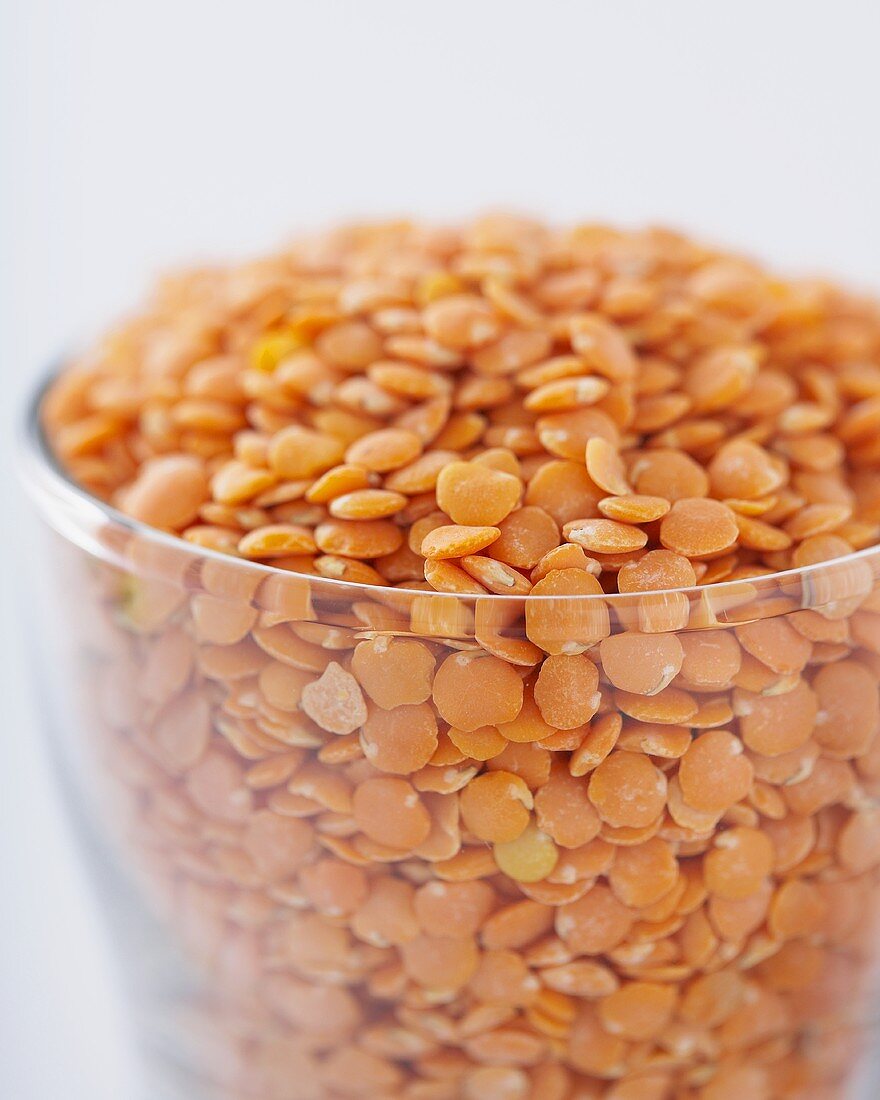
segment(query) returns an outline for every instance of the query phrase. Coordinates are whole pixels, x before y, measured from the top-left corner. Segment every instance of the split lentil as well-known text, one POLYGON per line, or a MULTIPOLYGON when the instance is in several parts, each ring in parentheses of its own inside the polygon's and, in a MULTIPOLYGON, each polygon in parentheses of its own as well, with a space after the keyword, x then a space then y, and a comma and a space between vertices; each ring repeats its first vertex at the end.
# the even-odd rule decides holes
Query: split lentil
POLYGON ((873 564, 844 556, 880 541, 880 316, 877 306, 825 284, 778 280, 754 265, 660 230, 629 234, 590 225, 562 231, 508 218, 487 218, 457 231, 403 225, 349 227, 241 269, 210 268, 166 282, 149 309, 59 376, 44 402, 45 433, 69 477, 134 520, 182 539, 169 545, 107 519, 101 556, 71 550, 83 579, 73 620, 98 757, 106 765, 121 847, 138 863, 175 940, 198 969, 221 1060, 207 1067, 229 1097, 538 1100, 698 1100, 839 1098, 850 1065, 840 1035, 868 1015, 880 894, 880 606, 873 564))

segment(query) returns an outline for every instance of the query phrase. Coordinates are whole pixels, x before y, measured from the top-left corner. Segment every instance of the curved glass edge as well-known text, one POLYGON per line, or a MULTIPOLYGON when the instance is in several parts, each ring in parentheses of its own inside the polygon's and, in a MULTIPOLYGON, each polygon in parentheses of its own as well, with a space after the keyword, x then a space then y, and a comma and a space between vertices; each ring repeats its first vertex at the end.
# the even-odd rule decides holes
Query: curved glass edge
POLYGON ((194 544, 130 518, 74 483, 56 460, 42 426, 41 405, 59 370, 52 368, 30 392, 17 423, 16 464, 18 477, 43 520, 62 538, 88 554, 133 575, 219 595, 202 577, 203 567, 251 578, 255 588, 263 582, 278 589, 307 589, 312 599, 331 608, 366 600, 402 610, 413 605, 462 608, 467 614, 489 619, 507 634, 528 608, 537 609, 608 608, 612 630, 639 629, 657 633, 708 628, 789 614, 794 610, 816 610, 834 619, 850 614, 880 586, 880 545, 868 547, 840 558, 761 576, 686 588, 630 593, 535 596, 451 594, 431 590, 383 587, 290 571, 234 557, 194 544), (677 604, 680 612, 669 612, 677 604))

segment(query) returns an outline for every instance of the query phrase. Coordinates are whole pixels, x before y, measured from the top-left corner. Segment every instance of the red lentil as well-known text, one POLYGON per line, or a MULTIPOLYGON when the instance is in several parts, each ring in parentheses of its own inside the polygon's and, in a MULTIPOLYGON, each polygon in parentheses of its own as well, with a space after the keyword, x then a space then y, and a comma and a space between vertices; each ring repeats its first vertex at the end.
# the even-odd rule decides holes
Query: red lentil
POLYGON ((627 752, 614 752, 598 765, 590 778, 589 793, 591 801, 604 821, 613 826, 645 826, 653 823, 662 811, 666 794, 666 778, 644 755, 627 752))

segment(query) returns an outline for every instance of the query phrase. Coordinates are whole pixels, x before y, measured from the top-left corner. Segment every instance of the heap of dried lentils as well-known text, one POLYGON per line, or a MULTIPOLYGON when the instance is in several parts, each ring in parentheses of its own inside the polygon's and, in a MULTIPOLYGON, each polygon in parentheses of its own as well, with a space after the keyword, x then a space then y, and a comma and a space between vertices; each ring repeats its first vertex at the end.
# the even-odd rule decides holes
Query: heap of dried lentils
POLYGON ((719 255, 668 232, 624 234, 593 226, 557 233, 538 225, 490 218, 459 232, 399 226, 362 227, 327 236, 273 259, 239 268, 201 271, 165 283, 151 310, 120 329, 59 379, 46 407, 54 446, 76 481, 145 523, 177 532, 192 543, 292 570, 366 584, 421 586, 452 593, 542 594, 550 573, 575 569, 597 581, 565 573, 573 592, 627 592, 702 584, 812 563, 872 544, 880 532, 880 492, 875 474, 880 457, 880 316, 875 303, 860 301, 824 284, 784 282, 735 257, 719 255))
MULTIPOLYGON (((839 1067, 798 1049, 805 1016, 856 970, 848 953, 853 909, 871 900, 880 852, 877 668, 873 606, 846 620, 780 603, 775 616, 724 629, 693 621, 693 603, 680 592, 640 603, 636 623, 613 624, 602 599, 559 603, 569 597, 651 593, 754 578, 839 557, 880 538, 880 310, 826 283, 781 281, 755 265, 662 230, 628 234, 592 225, 565 230, 494 216, 456 230, 396 224, 341 229, 249 266, 201 270, 166 281, 151 306, 59 376, 45 403, 47 435, 72 478, 129 515, 198 546, 309 577, 416 591, 399 637, 361 609, 360 631, 320 644, 311 624, 259 618, 259 608, 219 625, 217 603, 194 601, 185 629, 202 647, 200 673, 213 683, 228 676, 219 649, 252 664, 229 675, 224 710, 198 753, 188 720, 166 722, 163 750, 199 812, 237 822, 258 881, 296 880, 305 938, 344 934, 391 951, 394 961, 367 981, 366 1002, 332 1001, 346 1023, 321 1055, 327 1096, 350 1096, 354 1076, 387 1097, 565 1100, 569 1097, 659 1098, 834 1097, 839 1067), (278 750, 244 772, 227 729, 231 717, 253 718, 253 689, 278 750), (495 602, 423 599, 418 590, 460 597, 525 596, 521 628, 495 602), (313 739, 286 744, 282 731, 292 712, 313 739), (244 812, 230 807, 239 787, 249 795, 244 812)), ((274 974, 266 987, 273 1011, 305 1027, 296 992, 274 974)))

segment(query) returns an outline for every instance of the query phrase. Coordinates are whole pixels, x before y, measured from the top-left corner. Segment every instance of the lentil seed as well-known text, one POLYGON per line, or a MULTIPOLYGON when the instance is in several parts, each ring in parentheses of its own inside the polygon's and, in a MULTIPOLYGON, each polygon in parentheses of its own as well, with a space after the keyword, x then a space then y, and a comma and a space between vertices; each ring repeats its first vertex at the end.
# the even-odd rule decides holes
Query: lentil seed
POLYGON ((429 815, 418 795, 409 783, 402 779, 381 776, 365 780, 355 789, 353 811, 358 826, 368 837, 391 848, 408 850, 416 847, 427 838, 431 823, 429 815))
POLYGON ((726 730, 709 730, 694 740, 680 762, 678 775, 683 797, 693 808, 709 813, 720 813, 741 800, 750 790, 754 773, 753 766, 744 754, 741 742, 726 730))
POLYGON ((428 533, 421 543, 420 551, 425 558, 434 559, 460 558, 477 554, 495 541, 501 532, 495 526, 473 526, 441 525, 428 533))
POLYGON ((633 753, 616 751, 601 762, 593 772, 589 784, 590 800, 604 821, 615 827, 627 826, 638 827, 652 824, 663 809, 666 795, 666 778, 646 757, 633 753))
POLYGON ((542 663, 534 688, 534 698, 544 720, 550 726, 559 729, 574 729, 585 724, 594 716, 600 703, 598 670, 593 661, 583 654, 559 654, 548 656, 542 663))
POLYGON ((574 521, 565 525, 563 532, 566 538, 593 553, 602 554, 624 553, 642 548, 648 541, 647 533, 632 525, 602 518, 574 521))
POLYGON ((756 892, 772 869, 774 856, 772 844, 764 834, 754 829, 739 827, 721 833, 716 839, 716 847, 705 856, 704 873, 709 892, 723 899, 733 901, 744 900, 756 892))
POLYGON ((553 840, 533 823, 529 823, 520 835, 512 840, 494 843, 493 853, 496 864, 501 871, 515 881, 522 883, 534 883, 542 881, 550 874, 558 862, 559 854, 553 840))
POLYGON ((498 843, 512 841, 522 834, 529 822, 533 799, 527 784, 518 776, 504 771, 492 771, 477 777, 463 791, 460 798, 461 814, 466 827, 482 840, 498 843))
POLYGON ((666 548, 691 559, 710 558, 721 554, 734 545, 738 537, 738 529, 734 515, 727 506, 709 499, 693 498, 682 498, 674 502, 668 515, 661 521, 660 540, 666 548))
POLYGON ((301 694, 301 704, 304 710, 318 725, 332 733, 343 735, 350 733, 363 724, 367 717, 367 711, 358 682, 336 662, 330 662, 319 679, 305 686, 301 694))
POLYGON ((454 462, 445 466, 440 472, 436 487, 437 501, 440 508, 449 515, 455 524, 475 526, 495 526, 507 517, 519 501, 521 486, 519 479, 507 473, 474 463, 454 462))
POLYGON ((636 694, 653 695, 665 688, 678 674, 683 664, 683 652, 681 644, 675 635, 643 634, 636 632, 624 632, 603 639, 599 647, 603 670, 614 686, 636 694))

